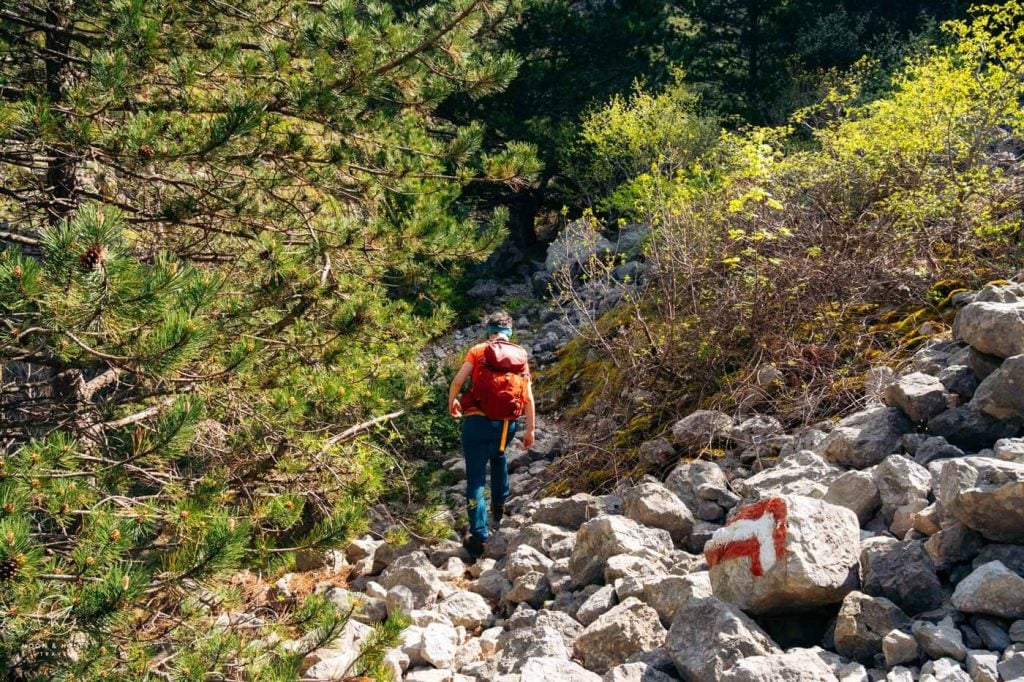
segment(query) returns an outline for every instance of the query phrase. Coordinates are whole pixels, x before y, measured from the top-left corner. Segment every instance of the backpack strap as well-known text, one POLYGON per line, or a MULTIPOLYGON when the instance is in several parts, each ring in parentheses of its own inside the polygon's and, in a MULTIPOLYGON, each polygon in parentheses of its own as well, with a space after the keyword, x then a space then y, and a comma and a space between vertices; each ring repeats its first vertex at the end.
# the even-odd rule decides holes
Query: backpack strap
POLYGON ((507 440, 509 429, 509 420, 505 419, 507 420, 503 420, 503 424, 502 433, 499 446, 499 452, 504 452, 507 444, 507 440))

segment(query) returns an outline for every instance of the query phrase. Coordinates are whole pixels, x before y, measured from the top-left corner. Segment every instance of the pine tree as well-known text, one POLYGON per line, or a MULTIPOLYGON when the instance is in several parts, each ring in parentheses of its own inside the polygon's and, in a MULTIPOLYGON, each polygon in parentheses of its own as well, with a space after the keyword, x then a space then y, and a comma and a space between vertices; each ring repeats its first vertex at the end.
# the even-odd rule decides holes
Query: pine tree
MULTIPOLYGON (((335 544, 361 528, 367 505, 383 490, 384 465, 378 452, 349 438, 374 416, 399 412, 417 393, 417 354, 427 338, 449 321, 450 311, 430 295, 433 283, 486 252, 503 230, 499 214, 481 222, 457 201, 467 182, 518 182, 536 168, 531 148, 515 144, 483 153, 480 125, 456 126, 433 113, 451 95, 480 97, 503 88, 517 70, 517 59, 493 47, 513 14, 504 0, 370 1, 238 0, 229 4, 194 0, 14 0, 0 6, 0 259, 0 621, 0 667, 29 679, 143 679, 152 664, 173 679, 194 679, 183 667, 190 651, 211 669, 236 679, 245 661, 263 661, 249 679, 287 679, 296 657, 224 627, 198 626, 217 602, 218 577, 241 566, 281 567, 295 549, 335 544), (184 652, 176 663, 149 657, 167 647, 184 652)), ((293 624, 329 632, 338 625, 328 608, 318 608, 293 624)))

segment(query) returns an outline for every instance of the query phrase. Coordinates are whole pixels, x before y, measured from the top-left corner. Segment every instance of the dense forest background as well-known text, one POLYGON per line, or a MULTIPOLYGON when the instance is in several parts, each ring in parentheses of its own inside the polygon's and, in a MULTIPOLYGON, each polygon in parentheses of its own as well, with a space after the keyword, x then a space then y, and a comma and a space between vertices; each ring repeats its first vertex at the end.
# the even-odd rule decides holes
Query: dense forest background
MULTIPOLYGON (((1019 167, 1023 10, 1016 1, 969 11, 966 3, 733 0, 698 2, 523 0, 360 1, 6 0, 0 4, 0 444, 0 667, 12 679, 207 679, 294 679, 304 654, 334 637, 348 617, 317 596, 270 611, 258 629, 214 618, 247 598, 234 576, 244 568, 272 577, 311 551, 337 546, 366 528, 373 504, 395 502, 395 534, 443 534, 430 505, 430 480, 404 466, 410 455, 451 442, 421 350, 474 310, 463 294, 495 248, 506 238, 527 252, 578 217, 594 234, 632 222, 648 225, 649 284, 580 334, 542 381, 549 401, 576 414, 619 405, 618 421, 573 481, 597 488, 636 466, 635 447, 679 414, 698 405, 755 406, 788 422, 819 419, 851 407, 872 364, 906 352, 943 325, 950 296, 1019 266, 1022 240, 1019 167), (298 647, 279 647, 280 637, 304 634, 298 647)), ((596 258, 565 279, 556 303, 573 306, 580 283, 609 278, 614 263, 596 258)), ((367 675, 380 675, 380 654, 403 626, 396 616, 382 625, 359 665, 367 675)))

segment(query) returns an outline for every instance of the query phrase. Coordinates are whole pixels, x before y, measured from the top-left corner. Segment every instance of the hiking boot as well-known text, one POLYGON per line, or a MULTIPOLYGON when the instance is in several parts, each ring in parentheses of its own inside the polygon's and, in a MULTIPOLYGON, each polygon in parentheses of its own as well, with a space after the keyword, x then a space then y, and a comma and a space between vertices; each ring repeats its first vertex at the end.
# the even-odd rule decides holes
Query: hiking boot
POLYGON ((474 562, 484 554, 485 546, 485 540, 475 536, 467 536, 462 543, 464 548, 474 562))
POLYGON ((491 517, 491 525, 493 530, 497 531, 500 526, 503 515, 503 507, 496 507, 492 508, 491 517))

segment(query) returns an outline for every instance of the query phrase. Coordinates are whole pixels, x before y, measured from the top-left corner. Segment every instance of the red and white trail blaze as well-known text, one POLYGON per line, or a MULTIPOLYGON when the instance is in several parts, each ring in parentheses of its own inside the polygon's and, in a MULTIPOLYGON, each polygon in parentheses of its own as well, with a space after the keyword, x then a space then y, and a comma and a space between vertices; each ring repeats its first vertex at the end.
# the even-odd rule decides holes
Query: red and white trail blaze
POLYGON ((721 562, 748 556, 751 560, 750 573, 759 577, 785 555, 787 507, 784 499, 770 498, 743 508, 722 528, 715 532, 705 548, 705 557, 710 568, 721 562))

